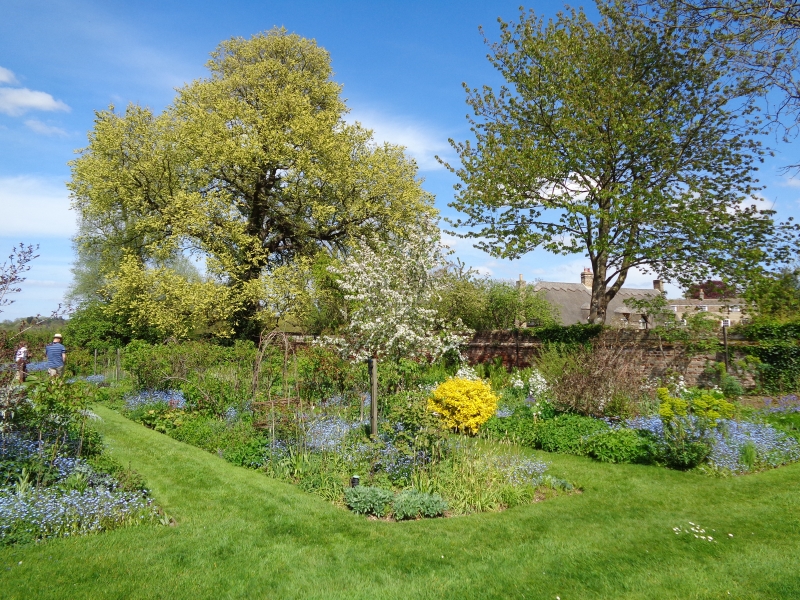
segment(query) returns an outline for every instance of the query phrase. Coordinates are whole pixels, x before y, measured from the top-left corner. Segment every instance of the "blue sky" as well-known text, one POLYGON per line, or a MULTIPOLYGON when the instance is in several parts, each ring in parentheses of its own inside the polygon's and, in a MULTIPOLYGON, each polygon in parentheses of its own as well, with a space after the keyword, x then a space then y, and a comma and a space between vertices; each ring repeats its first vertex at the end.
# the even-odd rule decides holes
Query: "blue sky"
MULTIPOLYGON (((219 42, 233 36, 247 37, 278 25, 316 41, 330 52, 337 81, 343 85, 352 118, 374 129, 377 139, 405 145, 420 165, 426 189, 435 194, 437 206, 445 216, 454 214, 448 207, 455 178, 434 160, 436 153, 452 160, 447 138, 462 140, 469 136, 462 81, 474 86, 502 83, 485 58, 487 50, 477 29, 482 24, 491 40, 497 38, 497 16, 508 20, 517 17, 519 1, 399 2, 315 2, 231 1, 226 3, 161 1, 127 2, 4 0, 0 25, 0 208, 0 256, 18 242, 40 244, 40 257, 33 264, 22 294, 0 315, 0 319, 50 312, 58 305, 68 285, 73 257, 70 238, 76 228, 64 182, 70 177, 67 163, 84 144, 96 110, 134 102, 160 110, 174 98, 174 88, 205 75, 204 62, 219 42)), ((589 262, 580 256, 555 257, 539 251, 514 262, 497 260, 471 247, 468 240, 450 240, 457 254, 468 264, 495 277, 579 281, 579 273, 589 262)), ((762 168, 763 197, 784 216, 800 216, 800 180, 781 174, 780 166, 797 159, 798 146, 775 144, 779 153, 762 168)), ((529 5, 540 14, 551 17, 564 5, 550 0, 529 5)), ((632 286, 649 287, 652 275, 635 275, 629 279, 632 286)))

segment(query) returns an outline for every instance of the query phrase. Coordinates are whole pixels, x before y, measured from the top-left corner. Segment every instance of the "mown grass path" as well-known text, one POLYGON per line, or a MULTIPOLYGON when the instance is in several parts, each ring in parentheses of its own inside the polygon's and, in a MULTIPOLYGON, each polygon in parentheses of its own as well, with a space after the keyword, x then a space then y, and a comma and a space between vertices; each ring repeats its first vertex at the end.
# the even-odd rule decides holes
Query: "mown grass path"
POLYGON ((369 521, 298 490, 147 429, 99 406, 102 432, 115 457, 142 472, 161 506, 178 521, 178 527, 138 527, 82 538, 55 540, 40 545, 0 550, 0 598, 46 598, 478 598, 584 599, 589 598, 800 598, 800 464, 746 477, 717 479, 652 467, 601 464, 576 457, 537 453, 552 465, 551 472, 583 485, 584 493, 493 514, 403 523, 369 521), (688 525, 688 520, 703 525, 720 543, 713 544, 674 534, 671 527, 688 525))

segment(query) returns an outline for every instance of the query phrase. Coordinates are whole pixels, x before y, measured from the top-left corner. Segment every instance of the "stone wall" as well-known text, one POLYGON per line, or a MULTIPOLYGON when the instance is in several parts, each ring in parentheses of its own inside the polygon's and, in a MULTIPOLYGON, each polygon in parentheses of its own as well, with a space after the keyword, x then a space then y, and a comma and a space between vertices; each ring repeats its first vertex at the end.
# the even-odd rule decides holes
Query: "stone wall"
MULTIPOLYGON (((648 377, 662 377, 669 372, 676 372, 683 375, 689 386, 708 383, 707 368, 715 363, 724 361, 724 352, 705 354, 689 354, 681 344, 662 344, 650 331, 628 330, 609 330, 600 334, 609 343, 622 344, 638 364, 643 374, 648 377)), ((477 333, 461 352, 471 364, 490 362, 500 358, 506 367, 526 367, 532 364, 542 348, 542 342, 515 331, 494 331, 477 333)), ((745 387, 754 387, 754 382, 751 376, 745 373, 735 373, 745 387)), ((732 343, 729 347, 729 358, 731 362, 743 357, 732 343)))

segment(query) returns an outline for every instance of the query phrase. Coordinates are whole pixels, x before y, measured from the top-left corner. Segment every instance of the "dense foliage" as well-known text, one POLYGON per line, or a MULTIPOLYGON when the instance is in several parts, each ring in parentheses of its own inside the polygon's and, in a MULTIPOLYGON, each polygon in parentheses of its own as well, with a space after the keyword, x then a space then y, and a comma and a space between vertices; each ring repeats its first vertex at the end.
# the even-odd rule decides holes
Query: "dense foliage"
POLYGON ((205 331, 224 337, 234 332, 254 336, 263 325, 285 315, 284 308, 302 308, 303 302, 284 302, 305 292, 307 264, 318 253, 345 249, 353 239, 402 238, 422 219, 433 217, 432 199, 422 190, 415 163, 398 146, 374 143, 370 131, 344 120, 347 112, 339 84, 333 81, 329 54, 312 41, 276 28, 248 39, 234 38, 220 44, 207 64, 210 75, 181 87, 173 103, 161 115, 132 104, 121 115, 112 108, 98 112, 88 145, 72 163, 70 190, 82 224, 76 242, 86 264, 100 270, 101 294, 109 299, 108 313, 123 320, 136 335, 156 329, 161 338, 190 336, 205 331), (182 267, 181 256, 189 248, 206 264, 207 277, 182 267))
POLYGON ((523 326, 542 328, 552 327, 559 321, 558 309, 547 302, 542 293, 536 291, 534 285, 516 283, 475 276, 474 272, 465 269, 458 264, 438 273, 436 282, 437 288, 433 304, 441 318, 449 322, 455 322, 459 320, 468 328, 476 331, 505 330, 523 326))
POLYGON ((631 269, 644 268, 686 284, 718 274, 741 279, 767 262, 792 260, 793 224, 773 224, 773 211, 759 211, 751 201, 757 189, 753 171, 764 152, 755 138, 758 130, 749 104, 740 112, 732 104, 738 90, 726 85, 724 65, 705 56, 703 49, 683 44, 657 25, 630 18, 616 3, 601 5, 601 17, 593 24, 581 10, 568 10, 549 22, 524 11, 517 22, 501 22, 500 41, 490 44, 489 59, 508 85, 499 88, 467 88, 475 142, 452 143, 462 163, 450 169, 460 178, 453 207, 465 216, 452 222, 466 231, 461 235, 479 239, 478 246, 496 256, 515 259, 539 247, 557 254, 587 254, 593 274, 589 322, 605 322, 607 305, 625 283, 631 269))

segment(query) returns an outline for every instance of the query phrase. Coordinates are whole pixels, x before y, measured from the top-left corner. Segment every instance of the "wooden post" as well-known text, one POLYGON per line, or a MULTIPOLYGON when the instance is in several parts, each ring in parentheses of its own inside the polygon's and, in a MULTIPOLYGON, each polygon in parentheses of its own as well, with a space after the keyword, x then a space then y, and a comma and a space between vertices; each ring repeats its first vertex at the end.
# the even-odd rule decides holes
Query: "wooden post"
POLYGON ((727 373, 729 369, 729 358, 728 341, 728 337, 727 326, 724 324, 722 328, 723 330, 724 357, 725 368, 727 373))
POLYGON ((119 346, 116 350, 116 360, 115 371, 116 381, 119 381, 120 376, 121 364, 120 358, 121 352, 119 346))
POLYGON ((94 360, 93 375, 97 375, 97 350, 95 347, 94 354, 94 360))
POLYGON ((378 416, 377 393, 378 388, 377 369, 377 358, 370 358, 368 361, 369 372, 370 376, 370 383, 371 409, 370 413, 371 435, 373 438, 378 436, 378 416))

